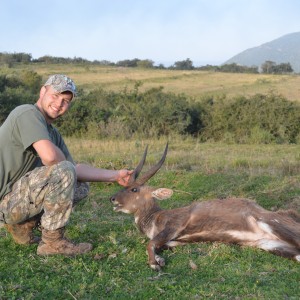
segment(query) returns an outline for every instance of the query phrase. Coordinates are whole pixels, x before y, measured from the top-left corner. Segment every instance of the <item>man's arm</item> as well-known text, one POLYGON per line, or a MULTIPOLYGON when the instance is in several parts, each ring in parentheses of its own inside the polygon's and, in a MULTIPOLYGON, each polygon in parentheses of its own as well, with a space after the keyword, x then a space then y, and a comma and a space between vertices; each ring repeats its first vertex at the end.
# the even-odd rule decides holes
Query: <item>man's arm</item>
MULTIPOLYGON (((78 181, 89 182, 116 182, 123 186, 127 186, 131 175, 134 172, 125 169, 117 170, 110 170, 97 168, 84 164, 77 164, 75 167, 76 172, 78 181)), ((62 151, 49 140, 41 140, 33 143, 34 150, 35 149, 42 161, 45 166, 49 166, 65 160, 66 158, 62 151)))
POLYGON ((84 164, 77 164, 75 167, 78 181, 91 182, 116 182, 123 186, 127 186, 130 176, 133 172, 132 170, 130 171, 125 169, 117 170, 110 170, 97 168, 84 164))
POLYGON ((40 140, 34 143, 33 142, 33 146, 40 158, 42 162, 45 166, 49 166, 65 160, 66 160, 66 158, 62 151, 55 145, 49 140, 40 140))

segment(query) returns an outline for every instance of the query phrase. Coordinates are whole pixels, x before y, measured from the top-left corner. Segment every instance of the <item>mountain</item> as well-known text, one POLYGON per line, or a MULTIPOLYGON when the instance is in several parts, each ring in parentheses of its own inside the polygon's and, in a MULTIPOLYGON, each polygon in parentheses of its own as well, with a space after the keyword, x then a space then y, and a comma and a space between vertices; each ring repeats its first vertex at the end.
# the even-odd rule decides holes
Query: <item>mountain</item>
POLYGON ((295 33, 291 33, 269 42, 263 44, 257 47, 250 48, 236 55, 225 62, 224 64, 228 64, 235 63, 237 64, 251 67, 252 66, 256 66, 260 67, 265 61, 272 61, 277 64, 284 63, 290 63, 295 73, 300 73, 300 32, 295 33))

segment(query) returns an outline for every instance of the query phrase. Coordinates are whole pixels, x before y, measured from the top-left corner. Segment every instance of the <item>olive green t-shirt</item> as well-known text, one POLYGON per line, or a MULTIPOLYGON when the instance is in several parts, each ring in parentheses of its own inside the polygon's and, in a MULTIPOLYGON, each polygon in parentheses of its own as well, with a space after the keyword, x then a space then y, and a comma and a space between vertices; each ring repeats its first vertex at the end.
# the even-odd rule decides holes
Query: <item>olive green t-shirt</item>
POLYGON ((0 128, 0 199, 10 192, 13 184, 29 171, 30 171, 37 167, 43 165, 41 161, 32 145, 35 142, 46 139, 52 141, 63 152, 66 157, 66 159, 74 163, 72 158, 60 134, 57 129, 47 123, 43 115, 39 110, 37 106, 28 104, 19 106, 12 111, 0 128))

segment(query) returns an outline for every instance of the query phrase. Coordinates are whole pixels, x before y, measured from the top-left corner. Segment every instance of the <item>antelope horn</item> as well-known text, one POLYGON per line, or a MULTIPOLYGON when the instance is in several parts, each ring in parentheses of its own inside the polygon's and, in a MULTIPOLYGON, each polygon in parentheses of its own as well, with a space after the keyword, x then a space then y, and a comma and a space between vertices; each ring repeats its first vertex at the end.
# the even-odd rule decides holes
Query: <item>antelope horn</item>
POLYGON ((140 173, 142 169, 146 159, 148 147, 148 145, 147 145, 144 152, 143 156, 137 167, 136 167, 131 175, 130 179, 129 180, 128 185, 130 185, 135 182, 136 179, 140 173))
POLYGON ((161 167, 165 160, 167 154, 168 148, 168 143, 167 143, 162 157, 158 163, 151 168, 138 179, 135 181, 140 185, 141 185, 148 181, 161 167))

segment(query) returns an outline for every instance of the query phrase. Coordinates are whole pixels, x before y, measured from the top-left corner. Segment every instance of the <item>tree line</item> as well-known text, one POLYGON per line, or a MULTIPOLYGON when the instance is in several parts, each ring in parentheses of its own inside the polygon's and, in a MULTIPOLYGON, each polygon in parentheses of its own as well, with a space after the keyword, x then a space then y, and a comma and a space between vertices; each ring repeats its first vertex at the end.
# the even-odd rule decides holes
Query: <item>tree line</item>
POLYGON ((259 72, 267 74, 286 74, 295 72, 289 62, 277 64, 272 61, 265 61, 260 67, 256 66, 251 66, 251 67, 235 64, 237 63, 225 64, 219 66, 213 65, 209 65, 197 67, 194 66, 192 61, 188 58, 181 61, 177 61, 169 67, 166 67, 162 64, 155 65, 153 60, 147 59, 142 60, 137 58, 133 59, 127 59, 116 62, 116 63, 105 60, 96 60, 92 61, 79 57, 69 58, 59 57, 55 57, 47 55, 36 59, 33 59, 31 54, 23 53, 0 53, 0 65, 5 65, 11 68, 16 64, 20 63, 27 64, 33 63, 58 64, 74 64, 93 65, 114 66, 118 67, 141 68, 163 69, 182 70, 205 70, 219 72, 242 73, 259 73, 259 72))
MULTIPOLYGON (((207 96, 197 99, 189 97, 183 94, 176 94, 164 91, 162 87, 154 88, 144 91, 140 91, 141 82, 137 82, 132 90, 125 89, 119 92, 96 89, 88 92, 82 91, 72 104, 69 112, 54 124, 66 136, 84 137, 100 139, 154 138, 177 135, 194 137, 203 142, 252 143, 258 144, 263 143, 300 143, 300 105, 296 102, 292 102, 277 94, 257 95, 246 97, 242 96, 229 99, 225 96, 221 97, 207 96)), ((0 124, 2 124, 12 109, 20 104, 33 103, 37 101, 42 77, 33 71, 24 71, 18 75, 8 74, 0 76, 0 124)))

